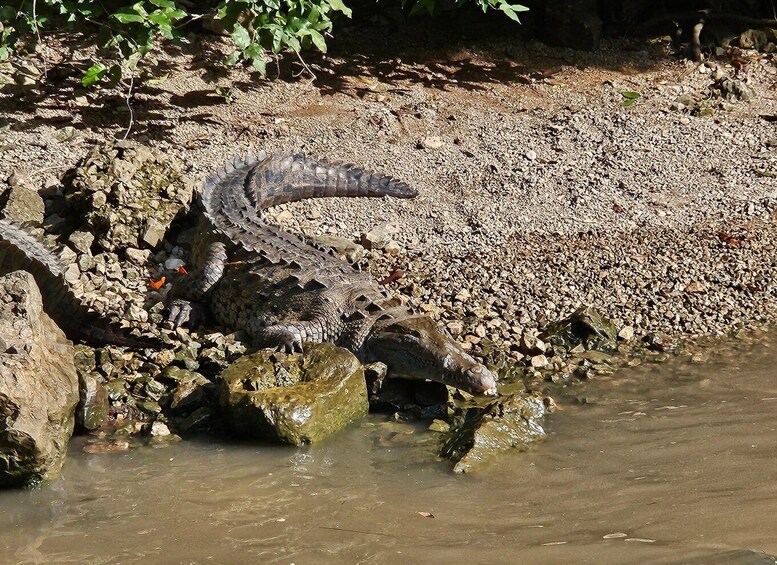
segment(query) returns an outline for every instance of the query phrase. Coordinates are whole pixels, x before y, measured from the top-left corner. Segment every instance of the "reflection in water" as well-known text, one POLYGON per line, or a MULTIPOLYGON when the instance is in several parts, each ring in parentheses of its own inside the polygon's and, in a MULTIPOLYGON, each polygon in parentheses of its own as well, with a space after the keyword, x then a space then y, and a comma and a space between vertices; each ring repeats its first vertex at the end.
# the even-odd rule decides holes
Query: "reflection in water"
POLYGON ((777 352, 767 345, 731 351, 706 364, 691 364, 681 359, 665 364, 638 367, 574 390, 577 398, 567 399, 549 424, 550 438, 531 452, 511 455, 478 476, 452 476, 444 463, 433 463, 434 437, 421 428, 374 417, 322 444, 305 449, 192 442, 109 455, 83 455, 76 438, 63 478, 34 491, 0 493, 0 561, 11 563, 386 563, 422 561, 426 563, 491 562, 657 563, 775 563, 765 554, 777 554, 777 421, 777 352))

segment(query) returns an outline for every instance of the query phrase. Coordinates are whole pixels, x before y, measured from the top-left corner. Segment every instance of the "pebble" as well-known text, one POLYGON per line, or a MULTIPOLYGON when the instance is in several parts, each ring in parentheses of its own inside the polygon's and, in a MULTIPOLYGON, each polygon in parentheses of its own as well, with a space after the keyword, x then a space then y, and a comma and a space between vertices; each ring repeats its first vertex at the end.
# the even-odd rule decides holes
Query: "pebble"
POLYGON ((181 267, 185 266, 185 262, 181 259, 176 257, 169 257, 164 263, 165 269, 172 271, 177 271, 181 267))
POLYGON ((423 139, 421 143, 422 147, 429 149, 438 149, 443 146, 443 142, 441 138, 436 136, 431 136, 423 139))

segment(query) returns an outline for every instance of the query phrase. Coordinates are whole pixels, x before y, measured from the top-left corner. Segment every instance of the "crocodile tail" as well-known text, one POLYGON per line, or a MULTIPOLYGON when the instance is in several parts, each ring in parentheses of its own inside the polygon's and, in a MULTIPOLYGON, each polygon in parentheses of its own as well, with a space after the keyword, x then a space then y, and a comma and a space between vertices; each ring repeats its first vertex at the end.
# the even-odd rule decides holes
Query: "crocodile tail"
POLYGON ((65 266, 50 248, 26 230, 0 218, 0 274, 18 270, 24 270, 31 273, 40 289, 45 311, 65 333, 71 339, 93 345, 111 344, 133 348, 166 347, 165 343, 156 338, 129 335, 128 330, 101 317, 96 313, 88 309, 73 293, 64 278, 65 266))
POLYGON ((248 154, 245 158, 238 157, 207 178, 202 187, 201 197, 207 217, 218 227, 228 225, 240 227, 255 224, 259 221, 259 211, 281 204, 314 198, 331 197, 374 197, 391 196, 399 198, 414 198, 418 192, 405 183, 388 176, 367 171, 354 165, 328 161, 307 156, 303 153, 277 152, 270 155, 262 151, 259 155, 248 154))

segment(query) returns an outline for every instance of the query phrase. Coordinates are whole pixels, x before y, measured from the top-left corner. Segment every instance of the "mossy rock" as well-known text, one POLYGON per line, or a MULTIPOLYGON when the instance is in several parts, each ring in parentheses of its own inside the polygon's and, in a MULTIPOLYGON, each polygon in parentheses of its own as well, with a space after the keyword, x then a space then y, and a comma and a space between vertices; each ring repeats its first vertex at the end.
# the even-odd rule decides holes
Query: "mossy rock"
POLYGON ((450 430, 444 434, 440 457, 454 461, 454 473, 470 473, 478 470, 504 453, 513 449, 524 449, 546 436, 541 423, 546 413, 545 402, 541 396, 520 393, 501 396, 483 406, 474 406, 458 409, 452 419, 450 430))
POLYGON ((580 344, 587 350, 594 350, 608 352, 613 352, 617 350, 617 328, 613 322, 591 307, 581 307, 570 316, 548 326, 540 336, 543 340, 555 346, 561 346, 567 349, 572 349, 580 344))
POLYGON ((367 391, 362 366, 351 352, 330 344, 308 345, 305 354, 285 354, 263 351, 241 357, 219 375, 220 401, 226 420, 234 431, 240 435, 282 443, 299 445, 320 441, 366 415, 368 411, 367 391))

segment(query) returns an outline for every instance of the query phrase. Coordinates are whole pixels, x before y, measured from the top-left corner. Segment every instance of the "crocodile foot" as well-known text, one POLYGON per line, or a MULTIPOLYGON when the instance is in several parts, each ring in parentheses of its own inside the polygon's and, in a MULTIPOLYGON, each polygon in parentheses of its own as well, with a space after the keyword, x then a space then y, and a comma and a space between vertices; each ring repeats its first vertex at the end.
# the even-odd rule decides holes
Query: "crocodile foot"
POLYGON ((167 305, 167 320, 172 322, 174 328, 178 328, 186 324, 190 327, 194 327, 201 324, 206 318, 205 308, 200 304, 196 302, 192 302, 182 299, 174 299, 167 305))

